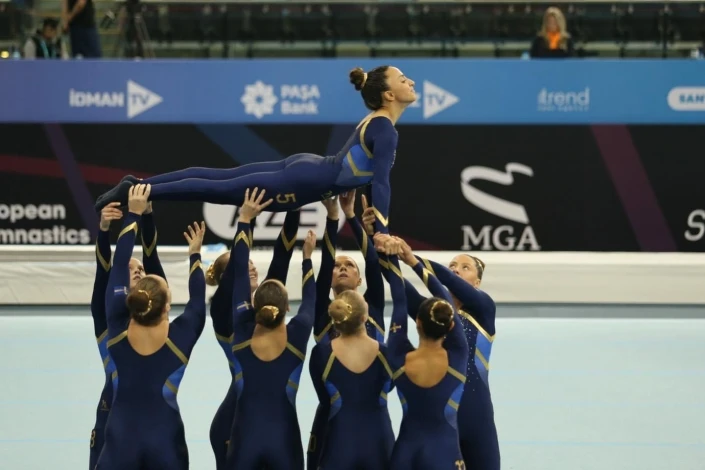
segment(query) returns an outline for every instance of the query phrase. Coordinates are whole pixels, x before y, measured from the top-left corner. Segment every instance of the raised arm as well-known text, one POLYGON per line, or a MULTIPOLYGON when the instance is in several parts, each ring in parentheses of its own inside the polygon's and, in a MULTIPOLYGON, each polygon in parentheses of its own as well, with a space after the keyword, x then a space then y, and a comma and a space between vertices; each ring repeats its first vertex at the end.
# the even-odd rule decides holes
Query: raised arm
POLYGON ((373 176, 371 188, 372 206, 376 215, 375 232, 389 234, 389 210, 391 194, 390 183, 390 174, 395 158, 398 139, 398 134, 391 121, 385 117, 375 117, 365 124, 361 133, 361 139, 367 147, 372 149, 373 167, 373 176))
MULTIPOLYGON (((364 297, 369 307, 369 320, 375 331, 368 330, 370 335, 383 343, 385 334, 384 311, 385 304, 383 276, 379 258, 375 249, 374 244, 368 233, 363 226, 362 222, 356 215, 354 211, 354 205, 356 190, 340 195, 340 206, 352 230, 357 243, 365 259, 365 278, 367 286, 364 297)), ((365 195, 362 195, 363 209, 367 206, 365 195)))
POLYGON ((316 282, 316 291, 315 314, 313 332, 315 341, 319 342, 328 334, 332 326, 328 312, 328 308, 330 301, 330 293, 332 285, 332 279, 335 262, 339 213, 336 199, 322 201, 327 210, 327 214, 326 226, 324 234, 321 258, 321 264, 316 282))
MULTIPOLYGON (((408 327, 406 295, 404 289, 404 282, 397 258, 396 256, 390 256, 385 259, 384 269, 391 271, 387 279, 389 283, 393 301, 392 322, 389 330, 387 343, 390 360, 394 365, 396 370, 404 364, 406 354, 414 348, 408 340, 408 327)), ((383 260, 386 256, 380 256, 383 260)))
POLYGON ((106 306, 105 302, 110 272, 111 253, 110 238, 110 223, 114 220, 118 220, 122 218, 122 211, 118 208, 120 203, 111 203, 101 210, 100 222, 95 251, 96 259, 96 272, 93 291, 91 301, 91 311, 94 327, 94 332, 97 339, 104 338, 107 331, 106 306))
POLYGON ((303 248, 302 275, 302 301, 297 314, 292 320, 300 324, 306 331, 306 342, 313 326, 316 297, 316 286, 314 273, 311 258, 312 253, 316 243, 316 236, 313 231, 309 231, 305 240, 303 248))
POLYGON ((205 325, 206 311, 205 292, 206 288, 205 277, 201 261, 201 250, 205 229, 205 222, 199 224, 194 222, 184 234, 189 246, 189 300, 182 314, 172 322, 172 327, 181 330, 179 336, 183 338, 183 344, 176 344, 181 348, 191 349, 201 334, 205 325))
POLYGON ((252 190, 246 190, 244 203, 241 208, 237 231, 231 254, 231 260, 233 280, 233 289, 232 308, 234 345, 250 339, 253 330, 247 324, 253 324, 255 319, 255 312, 251 302, 252 296, 249 279, 249 262, 250 252, 253 240, 250 238, 251 230, 250 224, 261 211, 272 203, 272 198, 263 202, 265 195, 265 189, 258 192, 256 188, 252 190))
POLYGON ((448 268, 436 262, 417 257, 424 265, 428 270, 435 274, 441 283, 447 287, 463 306, 471 310, 471 313, 484 328, 493 330, 494 319, 496 311, 496 305, 490 296, 486 293, 476 288, 464 280, 454 273, 448 268))
POLYGON ((274 247, 272 260, 270 264, 266 279, 274 279, 278 280, 284 284, 286 284, 287 277, 290 263, 297 237, 301 214, 300 210, 286 212, 284 224, 276 241, 274 247))
POLYGON ((128 212, 124 219, 123 228, 119 234, 109 278, 108 287, 106 294, 106 312, 109 337, 115 337, 124 331, 127 327, 129 319, 129 312, 126 305, 126 298, 130 287, 129 266, 129 261, 132 255, 138 230, 138 223, 146 207, 150 189, 149 185, 140 185, 131 187, 128 199, 128 212))
POLYGON ((141 225, 141 240, 143 251, 143 263, 146 273, 156 275, 167 280, 157 252, 157 231, 152 210, 152 205, 150 202, 148 208, 142 216, 141 225))

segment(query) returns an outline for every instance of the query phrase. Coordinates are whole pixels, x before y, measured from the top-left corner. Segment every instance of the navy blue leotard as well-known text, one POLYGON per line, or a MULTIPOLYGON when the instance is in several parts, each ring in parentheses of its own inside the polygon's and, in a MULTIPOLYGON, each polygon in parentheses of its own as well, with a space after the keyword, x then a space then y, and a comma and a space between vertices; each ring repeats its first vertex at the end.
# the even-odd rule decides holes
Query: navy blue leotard
MULTIPOLYGON (((360 222, 357 218, 348 219, 359 247, 365 257, 365 276, 367 287, 364 297, 368 304, 369 317, 366 327, 369 336, 383 343, 385 334, 384 311, 384 287, 379 260, 372 241, 364 231, 360 222)), ((322 254, 321 265, 316 283, 317 296, 314 329, 314 336, 317 343, 330 340, 336 336, 328 312, 333 271, 335 263, 338 227, 338 220, 327 219, 322 254)), ((316 470, 319 462, 324 438, 324 432, 328 418, 329 402, 321 401, 317 407, 311 430, 307 451, 307 470, 316 470)), ((318 374, 311 369, 312 365, 310 361, 309 369, 312 379, 318 374)))
MULTIPOLYGON (((465 469, 459 444, 457 412, 465 383, 465 377, 461 371, 465 370, 469 354, 468 345, 460 325, 460 316, 454 312, 455 325, 447 335, 443 345, 448 355, 448 371, 438 384, 428 388, 421 387, 412 382, 404 373, 406 355, 414 349, 407 336, 407 304, 403 278, 395 257, 390 257, 382 266, 391 271, 388 277, 392 293, 393 303, 392 325, 390 329, 388 343, 388 361, 394 372, 393 376, 404 414, 392 457, 390 470, 442 470, 465 469)), ((435 276, 418 262, 413 268, 435 296, 452 303, 451 297, 435 276)))
MULTIPOLYGON (((470 352, 466 375, 467 380, 460 406, 458 419, 461 449, 467 469, 490 470, 500 470, 500 452, 488 379, 490 357, 495 334, 496 306, 491 297, 483 291, 476 289, 446 267, 423 258, 418 258, 449 290, 462 306, 459 312, 463 329, 470 348, 470 352)), ((414 318, 419 305, 425 300, 408 281, 406 287, 410 317, 414 318)))
POLYGON ((381 344, 376 360, 364 372, 354 373, 341 364, 336 358, 331 342, 325 341, 316 345, 311 353, 310 368, 312 379, 320 403, 325 403, 328 421, 319 444, 321 448, 318 470, 387 470, 394 444, 394 435, 387 405, 388 395, 392 385, 392 372, 386 358, 386 346, 381 344))
MULTIPOLYGON (((379 232, 387 233, 390 196, 389 176, 395 157, 398 135, 393 123, 386 117, 368 117, 358 126, 345 145, 335 156, 325 157, 306 153, 293 155, 281 161, 247 164, 233 169, 190 168, 145 179, 141 183, 152 185, 150 200, 195 201, 242 206, 246 189, 251 188, 265 189, 267 196, 275 200, 266 210, 273 212, 289 211, 361 186, 371 184, 372 203, 377 217, 376 227, 379 232)), ((113 200, 126 200, 130 182, 122 184, 99 198, 96 205, 97 211, 113 200)))
POLYGON ((205 322, 205 278, 201 265, 200 254, 190 255, 189 286, 190 298, 183 313, 170 324, 166 343, 156 352, 147 356, 140 355, 131 346, 127 337, 129 314, 125 302, 129 284, 128 265, 138 227, 139 216, 129 212, 125 218, 125 225, 118 239, 106 297, 106 308, 108 328, 108 347, 116 368, 111 377, 114 388, 114 398, 105 433, 105 444, 96 468, 100 470, 122 470, 135 468, 181 470, 188 469, 189 463, 183 424, 177 402, 177 393, 191 352, 203 329, 205 322))
MULTIPOLYGON (((98 348, 105 372, 105 380, 97 408, 95 425, 91 432, 89 460, 89 470, 94 470, 103 447, 105 429, 113 399, 112 375, 115 370, 115 366, 109 354, 107 345, 108 339, 107 321, 105 311, 105 301, 111 265, 110 231, 99 230, 96 242, 96 274, 91 302, 91 311, 94 328, 94 333, 97 340, 98 348)), ((146 272, 164 277, 163 271, 156 248, 157 233, 152 214, 144 214, 142 218, 142 226, 143 262, 146 272)))
MULTIPOLYGON (((234 281, 232 269, 233 254, 231 250, 231 255, 211 301, 210 311, 216 337, 226 356, 231 374, 231 385, 212 422, 210 430, 210 439, 216 462, 216 470, 222 470, 225 466, 229 441, 237 403, 237 396, 235 382, 236 375, 231 344, 233 340, 232 319, 232 304, 234 281)), ((266 279, 276 279, 286 284, 287 276, 290 262, 296 240, 301 211, 291 211, 286 214, 284 224, 274 246, 273 253, 273 258, 268 271, 266 279)), ((252 231, 249 238, 252 239, 252 231)))
POLYGON ((302 264, 302 301, 298 312, 286 326, 287 344, 280 356, 270 361, 262 361, 255 354, 250 346, 256 325, 249 284, 248 263, 251 244, 249 224, 239 222, 232 254, 234 278, 233 313, 233 344, 237 405, 227 457, 226 470, 304 470, 303 450, 295 402, 309 338, 313 324, 315 297, 315 280, 311 260, 306 258, 302 264))

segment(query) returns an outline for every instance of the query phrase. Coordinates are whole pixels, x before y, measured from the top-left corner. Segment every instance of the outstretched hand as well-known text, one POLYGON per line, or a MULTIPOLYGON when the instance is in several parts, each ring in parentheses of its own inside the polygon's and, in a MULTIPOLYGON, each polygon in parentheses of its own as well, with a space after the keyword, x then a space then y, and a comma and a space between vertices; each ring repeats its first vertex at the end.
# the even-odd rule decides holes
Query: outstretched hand
POLYGON ((316 235, 313 231, 309 230, 306 237, 302 248, 303 254, 303 259, 310 259, 314 249, 316 245, 316 235))
POLYGON ((340 207, 344 214, 347 219, 355 218, 355 212, 354 207, 356 194, 356 190, 354 189, 340 195, 339 198, 340 207))
POLYGON ((376 251, 384 253, 388 255, 399 255, 401 248, 401 244, 398 240, 393 237, 389 235, 380 233, 376 233, 373 238, 374 244, 376 251))
POLYGON ((149 205, 148 199, 151 192, 151 185, 145 184, 137 184, 130 187, 128 199, 128 208, 130 212, 141 216, 147 209, 149 205))
POLYGON ((184 236, 187 241, 189 245, 189 255, 200 253, 204 237, 206 230, 205 223, 202 221, 200 225, 196 222, 188 226, 188 232, 184 232, 184 236))
POLYGON ((370 236, 374 236, 374 225, 376 218, 373 207, 369 207, 366 196, 362 195, 361 199, 362 209, 363 207, 362 220, 363 226, 366 232, 370 236))
POLYGON ((250 189, 247 189, 245 193, 245 199, 240 211, 239 218, 242 223, 249 223, 263 211, 267 207, 274 201, 270 198, 262 203, 266 192, 263 188, 258 194, 258 188, 254 188, 250 194, 250 189))
POLYGON ((106 206, 101 210, 99 227, 101 231, 109 231, 111 221, 121 219, 123 215, 122 211, 119 208, 121 203, 117 202, 112 202, 106 206))

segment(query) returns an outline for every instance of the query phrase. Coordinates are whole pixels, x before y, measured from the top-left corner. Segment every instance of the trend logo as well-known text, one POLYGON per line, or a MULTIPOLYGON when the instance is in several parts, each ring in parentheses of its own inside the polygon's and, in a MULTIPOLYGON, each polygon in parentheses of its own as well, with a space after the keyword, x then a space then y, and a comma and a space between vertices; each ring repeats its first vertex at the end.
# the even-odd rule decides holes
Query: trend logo
POLYGON ((254 84, 246 85, 245 90, 240 101, 245 107, 245 113, 254 116, 258 119, 274 113, 274 105, 278 102, 278 98, 274 94, 273 86, 264 83, 258 79, 254 84))
POLYGON ((514 183, 513 173, 517 173, 532 177, 534 171, 528 166, 518 163, 507 163, 505 172, 491 168, 475 166, 465 168, 461 173, 461 189, 464 196, 470 203, 487 212, 510 221, 525 224, 529 224, 529 218, 524 206, 519 204, 504 200, 481 191, 470 184, 474 180, 487 181, 507 186, 514 183))
POLYGON ((460 101, 458 97, 438 86, 430 82, 425 80, 423 84, 423 116, 425 120, 455 105, 460 101))
POLYGON ((156 106, 162 102, 163 98, 155 93, 131 80, 128 80, 127 85, 127 95, 128 99, 127 106, 127 114, 128 120, 156 106))

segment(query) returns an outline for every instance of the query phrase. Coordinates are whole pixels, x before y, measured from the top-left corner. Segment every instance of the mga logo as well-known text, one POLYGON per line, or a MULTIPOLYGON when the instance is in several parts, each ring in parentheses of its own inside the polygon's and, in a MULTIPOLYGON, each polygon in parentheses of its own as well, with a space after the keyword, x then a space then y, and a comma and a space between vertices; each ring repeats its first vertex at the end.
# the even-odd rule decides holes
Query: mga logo
POLYGON ((514 173, 532 177, 534 171, 529 167, 519 163, 507 163, 504 172, 492 168, 473 166, 465 168, 461 173, 461 190, 466 200, 478 208, 505 220, 509 222, 499 226, 485 225, 479 228, 469 225, 460 226, 463 234, 463 244, 461 249, 466 250, 477 249, 487 251, 493 250, 506 251, 514 250, 519 251, 528 250, 537 251, 541 248, 538 243, 526 210, 523 205, 501 199, 485 192, 473 186, 473 181, 486 181, 507 186, 514 184, 514 173))

